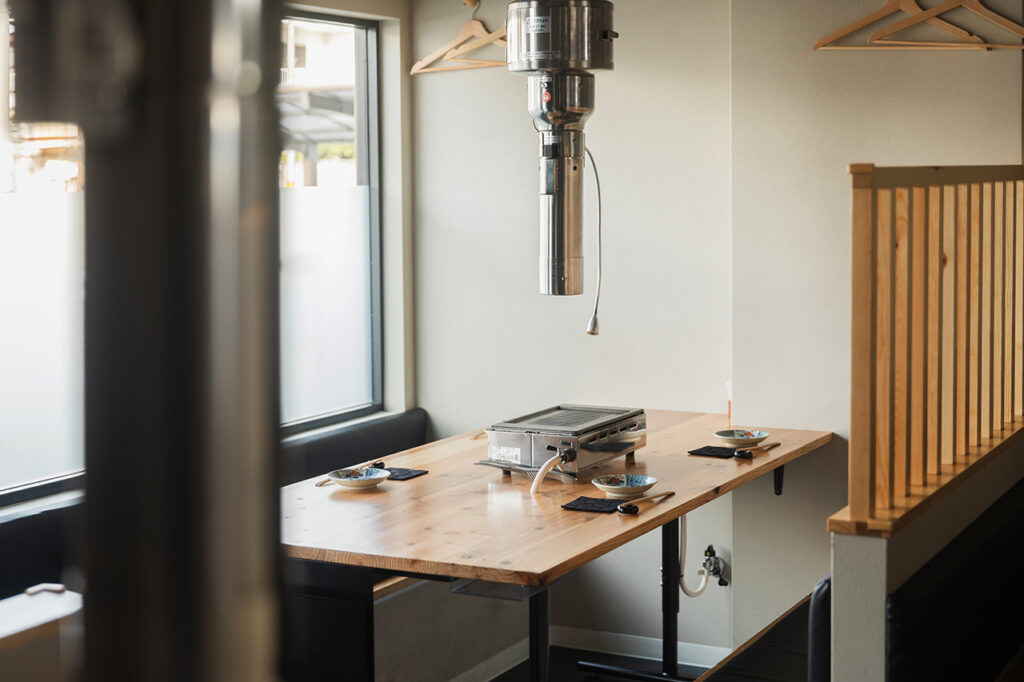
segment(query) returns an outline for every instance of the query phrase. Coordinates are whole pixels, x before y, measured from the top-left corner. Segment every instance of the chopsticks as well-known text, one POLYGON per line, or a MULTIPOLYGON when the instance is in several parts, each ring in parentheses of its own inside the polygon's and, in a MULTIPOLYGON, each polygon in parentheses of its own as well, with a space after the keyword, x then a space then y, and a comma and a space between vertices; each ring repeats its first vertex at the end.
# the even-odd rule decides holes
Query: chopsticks
POLYGON ((752 458, 755 452, 763 453, 782 444, 779 442, 771 442, 743 449, 737 449, 735 453, 736 457, 741 459, 752 458))

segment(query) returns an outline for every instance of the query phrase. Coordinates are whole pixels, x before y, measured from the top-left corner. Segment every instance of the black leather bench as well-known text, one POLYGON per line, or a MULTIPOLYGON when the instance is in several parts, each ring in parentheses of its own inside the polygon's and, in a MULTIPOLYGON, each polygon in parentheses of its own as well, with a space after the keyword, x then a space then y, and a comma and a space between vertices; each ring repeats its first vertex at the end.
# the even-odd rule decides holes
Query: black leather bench
MULTIPOLYGON (((427 414, 422 408, 416 408, 399 414, 354 425, 342 425, 287 439, 282 445, 281 457, 282 485, 318 475, 369 459, 376 459, 423 444, 426 438, 427 414)), ((4 560, 0 562, 0 599, 17 594, 27 587, 43 582, 63 582, 65 568, 70 565, 75 541, 82 538, 82 505, 75 503, 28 514, 0 523, 0 548, 17 548, 5 553, 4 560)))
MULTIPOLYGON (((319 657, 343 655, 345 643, 357 640, 360 631, 372 627, 372 621, 364 616, 373 604, 357 604, 351 609, 339 607, 336 601, 323 599, 315 595, 334 588, 342 569, 294 559, 285 559, 283 568, 284 588, 282 599, 282 672, 285 680, 306 682, 316 679, 309 670, 319 668, 310 664, 319 657), (310 623, 318 623, 316 632, 310 630, 310 623)), ((323 475, 332 470, 387 457, 391 454, 424 444, 426 438, 427 414, 422 408, 417 408, 397 415, 364 423, 319 430, 315 433, 285 440, 282 451, 282 485, 323 475)), ((417 581, 408 578, 387 578, 373 585, 374 600, 417 581)), ((354 579, 370 579, 361 574, 354 579)))
MULTIPOLYGON (((1009 491, 886 599, 886 682, 917 682, 921 680, 959 680, 1007 682, 1024 680, 1024 621, 1017 616, 1024 611, 1024 582, 1017 578, 1024 570, 1024 536, 1020 529, 1024 516, 1024 480, 1009 491)), ((701 677, 706 682, 798 681, 827 682, 830 678, 830 578, 826 578, 817 584, 813 593, 701 677)))
POLYGON ((282 445, 282 486, 366 461, 382 458, 394 453, 424 444, 426 439, 427 413, 421 408, 415 408, 395 415, 357 424, 345 424, 286 439, 282 445))
POLYGON ((819 582, 814 591, 708 671, 698 678, 699 682, 813 682, 827 682, 829 678, 829 639, 830 579, 826 578, 819 582))
POLYGON ((1024 640, 1024 583, 1019 579, 1024 570, 1024 484, 1023 480, 1002 497, 907 581, 886 598, 886 666, 888 682, 950 679, 980 681, 1003 679, 1022 679, 1019 666, 1024 640))
POLYGON ((28 587, 44 582, 61 583, 65 581, 64 569, 71 564, 72 541, 82 537, 81 530, 84 521, 82 504, 76 503, 57 506, 33 513, 29 513, 0 523, 0 547, 3 558, 0 562, 0 599, 18 594, 28 587))

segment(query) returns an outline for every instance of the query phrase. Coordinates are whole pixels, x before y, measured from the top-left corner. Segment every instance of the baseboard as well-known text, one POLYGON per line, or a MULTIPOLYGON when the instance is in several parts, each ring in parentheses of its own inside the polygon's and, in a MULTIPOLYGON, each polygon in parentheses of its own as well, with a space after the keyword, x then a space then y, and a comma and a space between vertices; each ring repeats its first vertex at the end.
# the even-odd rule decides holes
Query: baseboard
MULTIPOLYGON (((553 625, 550 628, 550 641, 551 645, 633 657, 660 660, 662 651, 662 642, 661 638, 647 637, 553 625)), ((733 651, 727 648, 684 642, 677 642, 677 654, 679 663, 693 666, 710 668, 733 651)))
POLYGON ((520 641, 470 669, 453 678, 450 682, 478 682, 482 680, 490 680, 502 674, 528 658, 529 654, 529 640, 527 638, 520 641))
MULTIPOLYGON (((661 639, 562 626, 550 626, 550 645, 660 661, 662 649, 661 639)), ((529 654, 529 639, 524 639, 452 679, 452 682, 474 682, 493 679, 527 659, 529 654)), ((731 653, 731 649, 678 641, 677 655, 679 664, 708 668, 712 667, 731 653)))

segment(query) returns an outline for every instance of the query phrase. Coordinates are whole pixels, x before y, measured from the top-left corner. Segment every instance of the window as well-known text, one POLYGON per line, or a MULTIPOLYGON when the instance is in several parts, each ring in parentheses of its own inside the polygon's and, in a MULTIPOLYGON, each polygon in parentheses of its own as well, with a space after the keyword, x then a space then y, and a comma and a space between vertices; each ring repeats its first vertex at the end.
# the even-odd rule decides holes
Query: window
POLYGON ((279 166, 281 246, 281 347, 282 419, 287 434, 331 424, 379 410, 382 404, 381 319, 380 313, 379 162, 377 99, 377 23, 295 12, 283 21, 281 29, 282 68, 277 94, 283 145, 279 166))
POLYGON ((84 205, 83 140, 76 126, 66 123, 12 123, 16 109, 14 45, 15 27, 0 0, 0 25, 9 37, 0 51, 0 72, 5 74, 0 95, 0 321, 0 476, 0 504, 6 504, 66 487, 84 467, 84 407, 83 403, 84 345, 84 205))

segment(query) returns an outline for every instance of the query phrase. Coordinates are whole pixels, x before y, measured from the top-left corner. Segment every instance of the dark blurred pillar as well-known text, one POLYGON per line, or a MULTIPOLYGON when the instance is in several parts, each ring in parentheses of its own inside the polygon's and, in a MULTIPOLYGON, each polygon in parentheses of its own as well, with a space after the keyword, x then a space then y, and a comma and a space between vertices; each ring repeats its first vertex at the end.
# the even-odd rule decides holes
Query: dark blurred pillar
POLYGON ((279 65, 278 13, 258 0, 22 0, 12 4, 18 43, 18 111, 26 120, 73 120, 84 127, 86 158, 86 424, 85 679, 158 682, 263 680, 275 677, 277 664, 278 498, 275 472, 278 414, 277 294, 277 141, 273 93, 279 65))

